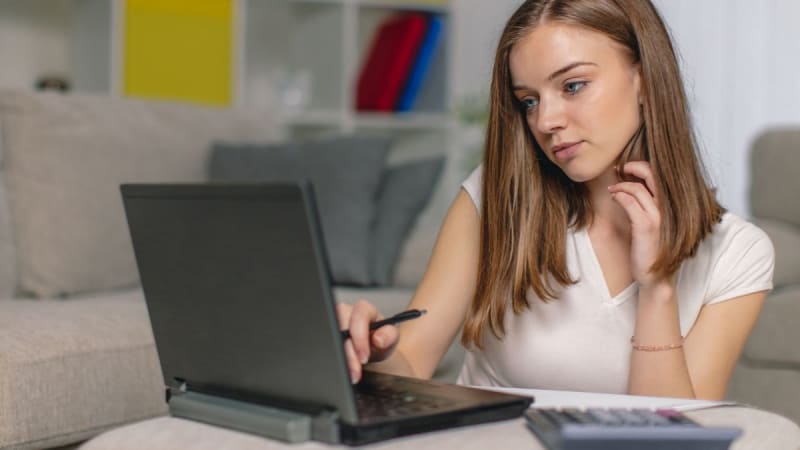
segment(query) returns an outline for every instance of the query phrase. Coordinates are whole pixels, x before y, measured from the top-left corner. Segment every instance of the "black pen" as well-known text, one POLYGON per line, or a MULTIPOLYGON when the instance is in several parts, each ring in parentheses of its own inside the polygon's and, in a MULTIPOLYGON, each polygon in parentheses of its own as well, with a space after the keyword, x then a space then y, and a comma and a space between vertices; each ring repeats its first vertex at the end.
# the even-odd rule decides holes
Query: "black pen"
MULTIPOLYGON (((391 317, 370 323, 369 329, 372 331, 386 325, 392 325, 409 320, 414 319, 426 314, 427 310, 420 310, 412 309, 397 314, 391 317)), ((343 339, 351 338, 349 329, 347 330, 342 330, 341 333, 343 339)))

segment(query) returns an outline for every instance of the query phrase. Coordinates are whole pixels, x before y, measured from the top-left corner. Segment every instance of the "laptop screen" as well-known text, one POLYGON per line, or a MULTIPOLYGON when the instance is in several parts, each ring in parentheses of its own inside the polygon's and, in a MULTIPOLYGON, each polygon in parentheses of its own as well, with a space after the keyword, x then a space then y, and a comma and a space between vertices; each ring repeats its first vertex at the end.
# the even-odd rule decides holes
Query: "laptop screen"
POLYGON ((165 382, 173 387, 185 380, 192 390, 287 405, 328 406, 338 410, 344 421, 356 422, 357 414, 338 329, 321 232, 309 183, 287 184, 231 185, 123 185, 122 190, 130 231, 165 382))

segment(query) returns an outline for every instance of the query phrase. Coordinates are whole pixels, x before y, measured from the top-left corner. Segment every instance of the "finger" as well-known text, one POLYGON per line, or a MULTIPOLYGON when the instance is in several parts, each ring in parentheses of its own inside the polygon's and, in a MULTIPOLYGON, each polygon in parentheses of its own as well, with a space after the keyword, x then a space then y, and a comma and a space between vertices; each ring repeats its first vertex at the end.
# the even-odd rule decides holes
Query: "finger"
POLYGON ((351 338, 355 350, 359 360, 363 365, 368 362, 370 354, 370 333, 369 326, 372 321, 380 320, 380 315, 375 307, 369 303, 363 300, 359 300, 353 307, 350 318, 349 326, 351 338))
POLYGON ((395 346, 399 339, 399 331, 397 327, 392 325, 388 325, 380 328, 372 333, 371 341, 374 348, 380 353, 379 358, 384 359, 387 355, 395 346))
POLYGON ((631 182, 622 182, 609 186, 609 190, 612 194, 620 192, 624 192, 634 197, 643 211, 644 211, 654 219, 658 219, 660 213, 655 200, 647 189, 641 183, 631 182))
POLYGON ((634 227, 639 228, 644 224, 648 223, 648 219, 647 215, 633 195, 623 191, 611 193, 613 199, 625 210, 630 220, 634 227))
POLYGON ((345 330, 348 328, 349 324, 352 307, 351 305, 343 303, 336 303, 336 312, 340 330, 345 330))
POLYGON ((360 379, 362 370, 362 366, 357 356, 353 346, 352 340, 345 340, 344 346, 345 354, 350 374, 351 382, 355 385, 360 379))
POLYGON ((634 161, 626 163, 623 167, 623 173, 630 174, 644 181, 645 184, 651 195, 657 200, 658 196, 657 195, 658 190, 657 187, 652 169, 649 163, 645 161, 634 161))

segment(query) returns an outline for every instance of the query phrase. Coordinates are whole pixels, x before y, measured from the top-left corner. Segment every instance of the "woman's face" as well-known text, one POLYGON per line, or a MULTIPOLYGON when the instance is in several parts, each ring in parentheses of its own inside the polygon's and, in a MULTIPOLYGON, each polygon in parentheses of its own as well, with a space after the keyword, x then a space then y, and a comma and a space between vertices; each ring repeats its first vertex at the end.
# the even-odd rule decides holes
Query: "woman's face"
POLYGON ((603 34, 577 26, 553 22, 542 24, 512 48, 510 55, 510 65, 514 94, 526 110, 527 122, 537 142, 549 159, 564 171, 569 178, 577 182, 587 182, 611 171, 620 153, 640 124, 640 79, 639 66, 633 63, 626 49, 603 34))

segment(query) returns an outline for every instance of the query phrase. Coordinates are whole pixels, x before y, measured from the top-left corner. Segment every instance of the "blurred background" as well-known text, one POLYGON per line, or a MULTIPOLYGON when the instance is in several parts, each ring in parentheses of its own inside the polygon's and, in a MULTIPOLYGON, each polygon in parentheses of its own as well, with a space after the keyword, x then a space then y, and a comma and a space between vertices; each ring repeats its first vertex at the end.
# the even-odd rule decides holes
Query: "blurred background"
MULTIPOLYGON (((464 159, 446 174, 445 182, 454 185, 477 160, 482 135, 481 126, 494 47, 504 22, 520 0, 396 0, 0 0, 0 88, 45 89, 198 102, 223 107, 246 106, 281 110, 295 135, 313 135, 335 131, 347 132, 368 129, 403 133, 407 148, 446 147, 464 159), (361 111, 355 105, 357 82, 379 29, 391 15, 404 10, 419 11, 442 18, 443 27, 437 52, 415 108, 404 113, 361 111)), ((698 135, 708 167, 724 204, 731 210, 747 217, 748 147, 758 133, 768 127, 800 123, 800 29, 795 26, 800 16, 800 3, 795 0, 656 0, 677 44, 698 135)))

